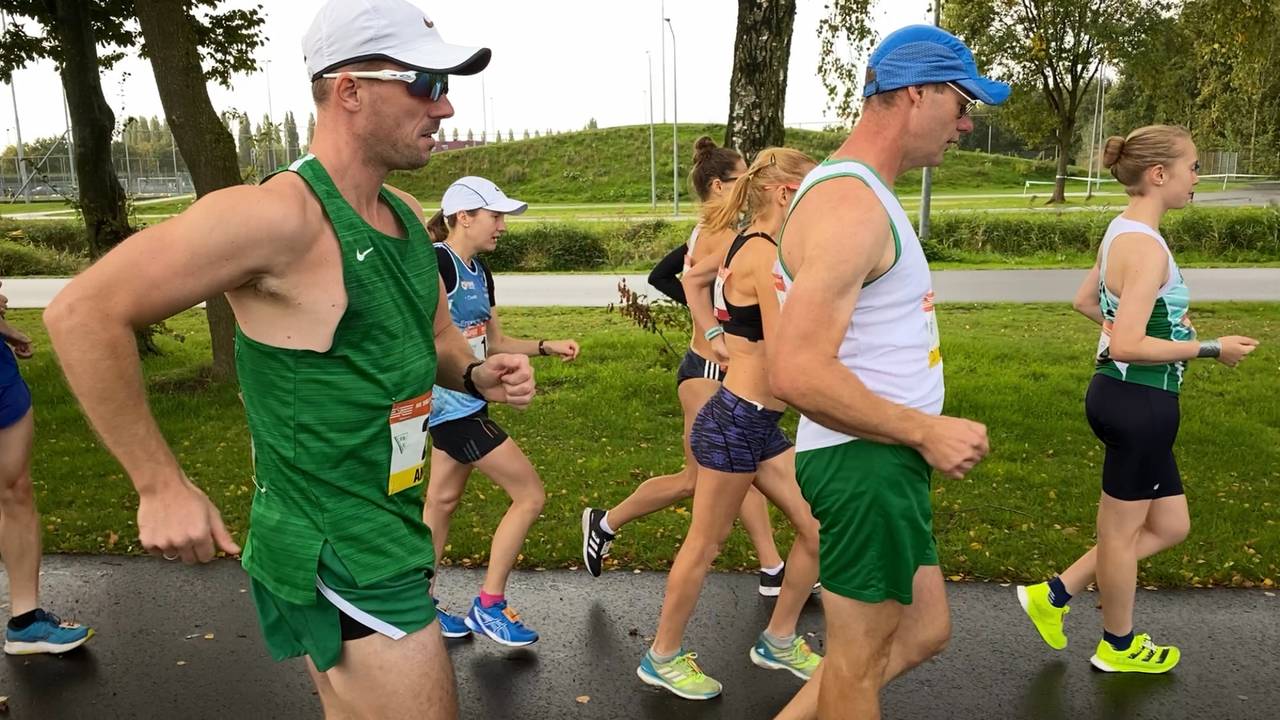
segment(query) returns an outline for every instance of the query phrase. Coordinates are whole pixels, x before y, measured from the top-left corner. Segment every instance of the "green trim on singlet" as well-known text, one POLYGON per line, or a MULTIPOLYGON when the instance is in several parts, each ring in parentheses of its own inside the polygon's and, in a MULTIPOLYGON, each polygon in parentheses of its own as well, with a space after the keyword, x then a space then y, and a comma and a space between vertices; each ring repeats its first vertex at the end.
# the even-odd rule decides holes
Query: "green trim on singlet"
MULTIPOLYGON (((867 182, 865 178, 855 173, 849 172, 829 175, 817 180, 804 189, 793 201, 781 228, 779 232, 778 241, 777 257, 780 265, 789 280, 794 281, 794 275, 787 266, 782 255, 782 245, 787 224, 791 214, 798 205, 801 199, 812 189, 827 180, 845 177, 853 178, 861 182, 875 194, 875 189, 867 182)), ((895 257, 891 266, 875 278, 863 282, 861 287, 865 288, 886 275, 896 266, 901 257, 902 249, 899 232, 891 215, 881 201, 881 205, 889 221, 895 249, 895 257)), ((840 163, 852 163, 867 168, 883 184, 883 180, 875 170, 864 163, 852 160, 845 160, 833 161, 829 159, 818 166, 823 166, 840 163)), ((876 193, 877 202, 880 198, 876 193)))

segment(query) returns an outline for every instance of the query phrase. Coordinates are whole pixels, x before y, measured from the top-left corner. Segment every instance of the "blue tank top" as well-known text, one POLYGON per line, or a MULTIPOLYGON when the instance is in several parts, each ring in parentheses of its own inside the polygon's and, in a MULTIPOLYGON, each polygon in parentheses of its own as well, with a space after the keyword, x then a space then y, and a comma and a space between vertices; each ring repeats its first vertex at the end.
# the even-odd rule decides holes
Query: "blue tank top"
MULTIPOLYGON (((443 268, 446 257, 452 264, 455 281, 452 288, 447 286, 448 271, 445 271, 447 297, 452 321, 468 341, 477 359, 484 360, 488 354, 486 331, 488 321, 491 317, 491 296, 485 270, 482 264, 474 258, 468 266, 446 243, 435 243, 439 263, 443 268)), ((429 421, 431 426, 472 415, 485 407, 487 403, 468 394, 436 386, 433 391, 433 406, 429 421)))

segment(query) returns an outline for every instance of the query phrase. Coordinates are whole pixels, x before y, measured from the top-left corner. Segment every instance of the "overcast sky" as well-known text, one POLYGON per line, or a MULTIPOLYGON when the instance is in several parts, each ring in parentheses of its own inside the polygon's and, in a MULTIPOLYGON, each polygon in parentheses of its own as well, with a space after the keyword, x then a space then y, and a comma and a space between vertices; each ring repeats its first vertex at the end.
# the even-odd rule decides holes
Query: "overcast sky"
MULTIPOLYGON (((487 119, 489 129, 514 130, 518 138, 525 129, 580 129, 593 116, 601 127, 648 122, 648 50, 652 57, 655 120, 662 122, 662 48, 665 39, 667 78, 667 121, 678 107, 680 122, 725 122, 738 3, 731 0, 664 0, 675 31, 678 73, 672 69, 670 36, 661 21, 663 0, 469 0, 447 3, 436 0, 410 0, 426 11, 448 42, 493 48, 493 61, 482 77, 460 78, 451 83, 450 96, 457 113, 445 126, 480 131, 487 119)), ((216 109, 246 111, 256 124, 268 110, 268 89, 271 110, 277 121, 292 110, 303 133, 312 106, 300 42, 322 0, 226 0, 224 7, 264 6, 266 44, 258 50, 258 61, 268 63, 266 72, 236 76, 233 88, 209 87, 216 109)), ((831 117, 817 72, 819 48, 817 24, 824 11, 823 0, 798 0, 790 63, 785 120, 789 126, 819 127, 831 117)), ((65 126, 60 80, 51 62, 35 64, 14 74, 23 140, 62 133, 65 126)), ((164 116, 149 63, 131 56, 103 75, 103 90, 118 119, 131 115, 164 116)), ((880 0, 873 22, 881 37, 902 25, 929 21, 929 0, 880 0)), ((0 120, 4 146, 15 142, 13 109, 9 97, 0 97, 0 120)))

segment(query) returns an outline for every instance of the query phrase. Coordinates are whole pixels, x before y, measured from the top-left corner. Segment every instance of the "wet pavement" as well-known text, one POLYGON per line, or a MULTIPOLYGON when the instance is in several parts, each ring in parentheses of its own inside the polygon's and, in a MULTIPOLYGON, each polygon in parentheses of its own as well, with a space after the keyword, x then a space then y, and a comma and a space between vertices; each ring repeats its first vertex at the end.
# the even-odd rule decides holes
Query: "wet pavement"
MULTIPOLYGON (((1058 654, 1045 647, 1019 610, 1011 586, 952 582, 948 588, 956 634, 945 654, 896 682, 885 692, 885 718, 1020 718, 1043 720, 1179 718, 1276 719, 1280 705, 1280 598, 1260 590, 1138 591, 1139 628, 1182 648, 1183 662, 1169 676, 1116 676, 1093 672, 1087 662, 1101 627, 1093 595, 1076 598, 1067 628, 1073 644, 1058 654)), ((9 696, 10 719, 143 718, 318 718, 320 709, 301 661, 273 663, 260 639, 244 572, 230 559, 196 569, 149 558, 54 556, 46 559, 42 584, 44 604, 56 613, 92 624, 99 634, 85 647, 61 657, 35 656, 0 658, 0 694, 9 696)), ((707 672, 725 683, 725 695, 711 702, 686 702, 640 683, 633 673, 657 621, 665 579, 663 573, 615 571, 593 580, 583 571, 515 573, 508 593, 513 605, 544 638, 531 648, 511 650, 483 640, 454 641, 450 649, 458 678, 462 717, 492 720, 581 718, 746 719, 771 717, 800 686, 788 673, 758 669, 747 658, 748 649, 767 620, 773 601, 757 596, 754 575, 712 574, 686 638, 707 672)), ((438 588, 446 605, 463 606, 481 583, 480 571, 444 568, 438 588)), ((815 599, 805 611, 800 628, 821 648, 821 606, 815 599)), ((0 596, 7 597, 7 578, 0 573, 0 596)))

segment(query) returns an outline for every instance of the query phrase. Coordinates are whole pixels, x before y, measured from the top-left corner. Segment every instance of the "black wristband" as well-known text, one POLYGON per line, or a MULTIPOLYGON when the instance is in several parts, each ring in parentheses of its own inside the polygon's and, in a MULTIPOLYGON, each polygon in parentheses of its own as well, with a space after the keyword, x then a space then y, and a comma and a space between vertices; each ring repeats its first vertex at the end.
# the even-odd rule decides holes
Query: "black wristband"
POLYGON ((484 400, 485 398, 476 386, 472 377, 473 370, 477 367, 481 366, 484 362, 473 362, 464 370, 463 379, 464 388, 467 393, 478 399, 484 400))
POLYGON ((548 342, 544 339, 539 341, 538 346, 538 352, 540 356, 547 356, 548 354, 545 348, 545 343, 548 342))

